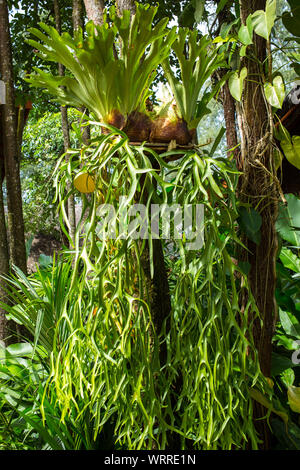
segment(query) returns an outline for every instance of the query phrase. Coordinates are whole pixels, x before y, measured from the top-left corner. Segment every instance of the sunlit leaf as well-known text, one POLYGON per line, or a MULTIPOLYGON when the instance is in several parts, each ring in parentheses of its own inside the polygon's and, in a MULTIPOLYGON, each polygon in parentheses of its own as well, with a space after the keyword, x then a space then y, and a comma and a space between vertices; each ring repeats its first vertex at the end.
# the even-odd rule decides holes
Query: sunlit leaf
POLYGON ((237 71, 233 73, 230 77, 228 82, 231 95, 238 101, 240 101, 242 96, 244 80, 246 79, 247 75, 247 68, 243 67, 239 74, 237 71))
POLYGON ((253 26, 255 33, 261 36, 267 40, 269 39, 270 35, 276 19, 276 7, 277 3, 276 0, 267 0, 266 5, 266 10, 258 10, 252 14, 252 20, 253 26))

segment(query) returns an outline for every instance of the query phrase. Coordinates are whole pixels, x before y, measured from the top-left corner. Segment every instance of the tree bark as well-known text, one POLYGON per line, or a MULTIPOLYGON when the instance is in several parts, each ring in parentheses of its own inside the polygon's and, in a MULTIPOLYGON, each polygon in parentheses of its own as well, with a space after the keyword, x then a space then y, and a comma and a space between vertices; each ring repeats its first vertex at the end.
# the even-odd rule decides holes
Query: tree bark
POLYGON ((27 266, 22 203, 22 197, 20 177, 20 149, 18 144, 17 125, 17 121, 14 90, 12 58, 8 11, 6 0, 0 0, 0 70, 2 79, 5 83, 7 92, 6 97, 6 103, 3 107, 4 157, 5 170, 7 193, 8 217, 9 250, 12 263, 18 267, 25 273, 27 272, 27 266))
MULTIPOLYGON (((238 167, 240 170, 240 163, 238 143, 235 101, 230 92, 229 86, 227 80, 221 91, 220 96, 222 103, 224 113, 224 117, 226 132, 226 140, 228 152, 227 151, 229 157, 233 153, 238 167)), ((217 28, 214 34, 215 37, 219 36, 223 24, 225 23, 229 24, 232 19, 230 10, 224 8, 218 13, 217 18, 217 28)), ((222 68, 217 71, 214 75, 214 80, 222 80, 226 73, 227 73, 227 69, 222 68)), ((215 0, 216 5, 219 6, 221 0, 215 0)))
POLYGON ((233 98, 230 92, 228 82, 226 82, 222 89, 223 95, 223 102, 224 116, 226 131, 226 140, 228 152, 229 157, 233 152, 238 169, 242 168, 241 167, 240 156, 239 158, 240 152, 238 146, 238 141, 236 123, 236 114, 235 103, 233 98))
MULTIPOLYGON (((68 198, 67 205, 68 218, 70 226, 69 234, 74 246, 75 240, 76 224, 75 201, 74 195, 72 195, 68 198)), ((67 106, 61 106, 61 119, 63 136, 64 144, 64 151, 67 152, 70 147, 70 137, 68 117, 67 106)), ((60 4, 59 0, 54 0, 54 8, 55 22, 57 31, 61 34, 61 21, 60 4)), ((65 72, 64 68, 62 64, 58 64, 58 68, 59 76, 64 76, 65 72)), ((77 18, 81 11, 76 11, 76 19, 78 22, 77 18)), ((67 239, 66 241, 64 236, 63 241, 66 245, 67 239)), ((79 3, 79 1, 76 2, 79 3)))
MULTIPOLYGON (((6 228, 6 224, 4 206, 3 197, 2 184, 0 184, 0 276, 7 276, 9 272, 9 258, 7 238, 6 228)), ((4 342, 8 335, 8 322, 6 318, 4 310, 0 308, 0 341, 4 342)), ((0 278, 0 300, 5 302, 6 300, 5 284, 3 279, 0 278)), ((2 123, 0 118, 0 132, 2 135, 2 123)), ((1 181, 1 168, 0 166, 0 183, 1 181)), ((1 119, 1 113, 0 116, 1 119)))
POLYGON ((103 23, 103 11, 105 7, 104 2, 103 0, 84 0, 84 2, 88 19, 92 21, 96 24, 98 25, 102 25, 103 23))
MULTIPOLYGON (((252 293, 261 316, 262 324, 259 319, 254 320, 253 331, 253 336, 262 372, 267 378, 271 376, 271 363, 272 339, 274 332, 277 308, 275 299, 276 277, 276 256, 278 247, 276 230, 275 226, 278 208, 278 188, 276 182, 276 171, 274 167, 273 150, 273 124, 271 116, 271 111, 266 103, 263 88, 263 78, 268 72, 264 69, 267 55, 267 44, 265 39, 254 34, 254 44, 250 47, 243 64, 248 70, 239 118, 241 136, 243 140, 242 153, 242 174, 239 195, 242 201, 248 202, 259 211, 262 219, 260 244, 256 244, 249 240, 245 240, 249 252, 246 256, 251 266, 249 280, 252 293), (251 59, 252 54, 255 60, 251 59)), ((256 10, 265 10, 266 0, 241 0, 241 18, 244 24, 248 16, 256 10)), ((262 446, 266 449, 269 445, 268 438, 269 434, 265 420, 258 422, 258 430, 264 441, 262 446)), ((266 415, 266 410, 255 404, 255 418, 259 419, 266 415)))
MULTIPOLYGON (((72 13, 73 27, 74 35, 81 27, 82 31, 84 27, 83 16, 83 5, 82 0, 73 0, 73 11, 72 13)), ((84 142, 87 146, 90 139, 90 126, 83 126, 81 129, 83 142, 84 142)), ((85 107, 81 107, 80 111, 88 116, 88 111, 85 107)))
POLYGON ((73 30, 76 31, 80 28, 83 28, 83 7, 82 0, 73 0, 72 20, 73 24, 73 30))
POLYGON ((129 10, 131 13, 131 15, 134 15, 136 11, 136 7, 134 2, 131 0, 116 0, 117 10, 118 14, 121 16, 124 10, 129 10))
MULTIPOLYGON (((250 253, 249 260, 251 264, 250 281, 253 293, 263 320, 263 326, 256 322, 255 338, 258 349, 262 371, 266 376, 270 376, 271 366, 271 343, 274 330, 274 324, 276 308, 275 296, 276 276, 275 264, 277 249, 277 237, 275 227, 277 212, 278 191, 275 182, 275 175, 272 148, 272 129, 270 123, 270 115, 264 96, 262 78, 263 71, 262 66, 266 59, 266 41, 255 34, 253 50, 256 60, 245 58, 245 65, 248 70, 248 77, 246 81, 243 99, 242 123, 242 132, 246 145, 246 154, 243 163, 244 174, 242 178, 241 189, 241 196, 250 201, 254 207, 261 201, 261 208, 260 213, 262 217, 261 241, 259 245, 249 242, 250 253)), ((241 14, 244 23, 248 15, 259 9, 265 9, 266 0, 241 0, 241 14)))

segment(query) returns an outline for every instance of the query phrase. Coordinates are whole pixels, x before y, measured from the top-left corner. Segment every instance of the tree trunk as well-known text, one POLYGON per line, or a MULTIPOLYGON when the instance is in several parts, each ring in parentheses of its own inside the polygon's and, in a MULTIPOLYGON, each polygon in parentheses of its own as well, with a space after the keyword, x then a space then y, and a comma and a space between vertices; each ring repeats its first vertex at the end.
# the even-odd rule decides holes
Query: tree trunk
POLYGON ((7 193, 8 217, 9 250, 12 263, 20 268, 23 272, 27 273, 26 253, 22 204, 22 198, 19 165, 20 167, 20 156, 17 131, 17 120, 15 104, 11 46, 8 11, 6 0, 0 0, 0 70, 2 79, 6 85, 6 103, 3 107, 4 159, 7 193))
POLYGON ((103 24, 103 11, 105 6, 103 0, 84 0, 84 2, 88 19, 93 21, 95 24, 99 25, 103 24))
MULTIPOLYGON (((228 152, 228 156, 231 156, 232 151, 238 167, 240 170, 239 154, 237 130, 236 117, 236 112, 235 101, 230 92, 229 86, 227 80, 222 89, 220 95, 222 103, 224 113, 224 117, 226 132, 226 140, 228 152)), ((219 36, 221 31, 222 25, 230 23, 232 19, 230 9, 224 8, 217 14, 217 28, 214 33, 214 37, 219 36)), ((222 68, 215 72, 213 76, 215 80, 222 80, 227 72, 227 69, 222 68)), ((220 0, 215 0, 216 5, 219 6, 220 4, 220 0)))
MULTIPOLYGON (((76 224, 75 201, 74 195, 71 195, 68 199, 67 204, 67 208, 68 218, 70 226, 69 234, 74 246, 75 240, 76 224)), ((70 138, 68 117, 67 108, 66 106, 61 106, 61 119, 63 135, 64 145, 64 151, 67 152, 70 147, 70 138)), ((54 8, 55 22, 57 31, 61 34, 61 23, 60 4, 59 0, 54 0, 54 8)), ((65 72, 62 64, 58 64, 58 68, 59 76, 64 76, 65 72)), ((64 236, 63 241, 66 245, 67 239, 66 241, 64 236)), ((77 10, 76 15, 80 14, 77 10)), ((67 189, 69 190, 69 186, 67 189)))
POLYGON ((131 13, 131 15, 134 15, 136 10, 135 3, 131 0, 116 0, 117 10, 119 15, 121 16, 124 10, 129 10, 131 13))
MULTIPOLYGON (((73 29, 74 35, 76 31, 77 31, 81 28, 82 29, 84 28, 83 13, 83 5, 82 0, 73 0, 73 10, 72 15, 73 25, 73 29)), ((90 139, 90 126, 83 126, 81 129, 83 142, 84 142, 87 146, 90 139)), ((80 111, 88 116, 88 111, 85 107, 81 107, 80 111)))
MULTIPOLYGON (((0 184, 0 276, 7 276, 9 272, 9 259, 7 239, 6 226, 4 207, 3 197, 2 184, 0 184)), ((8 323, 6 318, 5 313, 0 306, 0 341, 4 342, 8 335, 8 323)), ((6 294, 4 288, 4 280, 0 278, 0 301, 6 301, 6 294)), ((1 118, 0 121, 0 134, 2 134, 1 124, 1 118)), ((2 178, 1 177, 1 166, 0 169, 0 183, 2 178)))
MULTIPOLYGON (((249 260, 251 264, 250 278, 251 288, 263 319, 263 325, 261 328, 259 322, 256 323, 255 338, 258 349, 262 371, 266 376, 270 376, 271 368, 271 343, 274 330, 274 324, 276 308, 275 296, 276 278, 275 264, 277 249, 277 237, 275 227, 277 212, 278 191, 275 182, 276 176, 272 148, 272 130, 269 110, 266 104, 263 90, 262 77, 263 72, 262 68, 266 58, 266 41, 255 34, 253 49, 257 60, 245 59, 245 65, 248 70, 248 77, 246 81, 243 102, 242 121, 242 132, 246 146, 246 154, 243 159, 243 168, 244 172, 241 185, 241 197, 252 202, 252 206, 256 207, 257 203, 261 202, 259 210, 262 217, 261 241, 259 245, 249 242, 250 251, 249 260)), ((241 13, 244 23, 248 15, 259 9, 265 9, 266 0, 241 0, 241 13)))
MULTIPOLYGON (((239 193, 242 200, 249 203, 259 211, 262 218, 261 235, 261 241, 259 245, 247 240, 246 242, 249 252, 246 256, 251 266, 249 277, 250 286, 261 316, 262 324, 257 318, 254 322, 253 333, 255 345, 257 349, 261 370, 266 377, 270 377, 271 371, 272 338, 274 333, 276 314, 275 290, 276 286, 276 257, 278 246, 275 225, 278 208, 278 190, 275 182, 276 178, 273 155, 273 125, 270 110, 266 104, 263 88, 263 77, 266 73, 265 69, 267 45, 265 39, 254 34, 254 42, 244 60, 243 65, 247 67, 248 73, 240 113, 240 131, 243 142, 242 151, 242 166, 243 172, 239 193), (255 60, 251 59, 252 53, 255 60)), ((256 10, 265 10, 266 0, 241 0, 241 18, 244 24, 248 16, 256 10)), ((268 448, 268 434, 267 425, 265 421, 258 421, 258 431, 264 438, 264 448, 268 448)), ((255 418, 260 419, 267 412, 256 405, 255 418)))
POLYGON ((78 30, 79 28, 83 28, 83 7, 82 0, 73 0, 72 20, 73 24, 73 28, 74 32, 78 30))
POLYGON ((228 82, 224 84, 222 92, 223 96, 223 102, 224 116, 226 131, 226 140, 228 152, 228 157, 233 153, 239 170, 241 166, 239 159, 239 153, 237 132, 236 125, 236 114, 235 103, 233 98, 230 92, 228 82))

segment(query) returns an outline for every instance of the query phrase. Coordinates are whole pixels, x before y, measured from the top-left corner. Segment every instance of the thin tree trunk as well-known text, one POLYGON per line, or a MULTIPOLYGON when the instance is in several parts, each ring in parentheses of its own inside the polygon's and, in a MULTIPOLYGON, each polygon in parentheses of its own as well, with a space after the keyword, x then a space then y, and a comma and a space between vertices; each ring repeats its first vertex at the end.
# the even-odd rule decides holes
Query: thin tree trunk
MULTIPOLYGON (((0 184, 0 276, 7 276, 9 272, 9 257, 7 240, 6 225, 4 207, 3 197, 2 184, 0 184)), ((6 318, 5 313, 0 306, 0 341, 5 342, 8 335, 8 322, 6 318)), ((6 302, 6 294, 4 288, 5 287, 4 280, 0 277, 0 300, 6 302)), ((1 124, 1 118, 0 121, 0 133, 2 133, 1 124)), ((0 169, 0 183, 2 179, 1 176, 1 166, 0 169)))
POLYGON ((224 116, 226 131, 226 140, 228 152, 228 155, 234 154, 234 158, 237 163, 238 170, 241 166, 240 157, 239 159, 240 152, 238 146, 238 141, 236 125, 236 114, 235 103, 233 98, 230 92, 228 83, 227 81, 223 87, 223 102, 224 116))
POLYGON ((6 0, 0 0, 0 70, 2 79, 6 85, 6 103, 3 108, 4 153, 7 194, 9 247, 11 262, 18 267, 25 273, 27 272, 26 252, 24 232, 24 226, 22 204, 22 198, 20 176, 20 151, 18 143, 17 126, 17 120, 15 104, 11 44, 9 26, 8 9, 6 0))
MULTIPOLYGON (((227 80, 222 89, 220 94, 223 107, 226 132, 226 140, 228 152, 228 157, 233 153, 239 169, 240 169, 240 160, 239 156, 240 152, 238 146, 237 126, 236 121, 236 112, 235 101, 230 92, 227 80)), ((225 8, 218 13, 217 18, 217 28, 214 34, 215 37, 219 36, 223 24, 229 24, 231 20, 231 11, 225 8)), ((216 80, 222 80, 226 73, 227 73, 227 69, 222 68, 217 71, 214 75, 216 80)), ((219 6, 221 0, 215 0, 216 5, 219 6)))
MULTIPOLYGON (((73 29, 74 35, 81 27, 82 31, 84 27, 83 14, 83 5, 82 0, 73 0, 73 8, 72 15, 73 25, 73 29)), ((84 142, 87 146, 90 139, 90 126, 83 126, 81 129, 83 142, 84 142)), ((81 107, 80 111, 88 116, 88 111, 85 107, 81 107)))
MULTIPOLYGON (((70 226, 69 234, 74 246, 75 240, 76 224, 75 201, 74 195, 71 195, 68 199, 67 204, 68 214, 68 218, 70 226)), ((66 106, 61 106, 61 119, 63 135, 64 145, 64 151, 67 152, 70 147, 70 137, 68 117, 67 108, 66 106)), ((60 4, 59 0, 54 0, 54 8, 55 22, 57 31, 61 34, 61 21, 60 4)), ((65 73, 64 68, 62 64, 58 64, 58 68, 59 76, 63 77, 65 73)), ((66 241, 64 238, 64 244, 66 241)))
POLYGON ((83 7, 82 0, 73 0, 72 20, 73 24, 73 30, 74 32, 78 30, 79 28, 83 28, 83 7))

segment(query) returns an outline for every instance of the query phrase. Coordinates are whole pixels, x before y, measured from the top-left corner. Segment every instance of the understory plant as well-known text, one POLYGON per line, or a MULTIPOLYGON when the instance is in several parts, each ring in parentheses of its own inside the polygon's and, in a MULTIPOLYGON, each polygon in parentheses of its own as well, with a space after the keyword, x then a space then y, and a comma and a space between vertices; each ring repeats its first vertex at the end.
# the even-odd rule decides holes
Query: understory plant
POLYGON ((113 420, 107 420, 101 427, 101 433, 97 432, 99 424, 94 414, 95 401, 99 398, 97 391, 90 389, 87 393, 83 393, 84 386, 75 401, 71 399, 68 404, 64 403, 62 408, 62 395, 52 375, 52 366, 58 361, 64 360, 63 367, 66 373, 70 366, 74 373, 77 368, 79 374, 77 378, 82 388, 83 382, 87 385, 95 373, 94 365, 101 361, 93 343, 93 337, 90 333, 90 327, 94 328, 92 310, 88 316, 93 289, 86 290, 78 299, 78 289, 81 289, 81 278, 79 274, 71 292, 72 262, 65 254, 63 258, 53 261, 53 265, 39 270, 27 278, 19 269, 9 280, 9 299, 13 301, 14 306, 6 305, 8 316, 18 323, 23 324, 34 337, 34 341, 10 345, 5 348, 1 345, 0 380, 0 449, 55 450, 86 450, 114 448, 113 420), (65 348, 73 342, 82 344, 78 356, 69 357, 69 365, 64 354, 65 348), (85 364, 84 373, 86 377, 82 376, 83 370, 79 364, 85 364), (69 409, 66 416, 65 405, 69 409))

